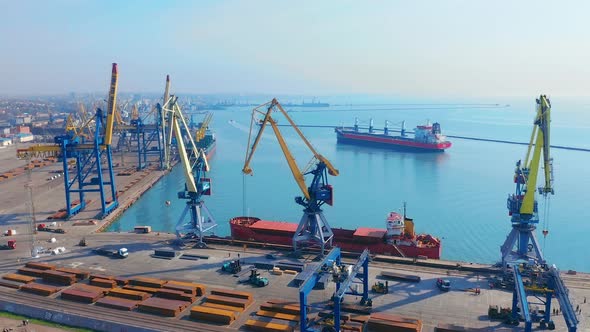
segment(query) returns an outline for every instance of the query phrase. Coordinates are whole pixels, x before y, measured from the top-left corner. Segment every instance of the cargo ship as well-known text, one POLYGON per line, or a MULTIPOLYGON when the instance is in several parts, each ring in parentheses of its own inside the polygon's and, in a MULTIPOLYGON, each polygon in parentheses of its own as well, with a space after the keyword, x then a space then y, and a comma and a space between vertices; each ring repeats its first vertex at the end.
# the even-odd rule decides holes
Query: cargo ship
MULTIPOLYGON (((361 227, 354 230, 339 228, 331 228, 334 234, 333 245, 339 247, 344 251, 361 253, 366 248, 373 254, 420 258, 440 259, 442 247, 441 240, 429 234, 416 234, 414 230, 414 224, 413 220, 396 212, 390 212, 386 219, 386 229, 361 227)), ((292 238, 299 224, 288 222, 263 220, 253 217, 235 217, 230 220, 230 226, 232 239, 237 240, 292 246, 292 238)))
POLYGON ((211 158, 215 152, 216 148, 216 141, 215 134, 209 129, 207 129, 204 138, 196 142, 195 143, 198 149, 204 149, 207 159, 211 158))
POLYGON ((192 114, 191 116, 190 126, 194 131, 196 128, 195 135, 195 142, 196 146, 199 150, 204 149, 207 159, 211 158, 215 152, 216 146, 216 139, 215 135, 211 130, 209 126, 213 116, 212 112, 207 114, 201 123, 195 124, 192 114))
POLYGON ((441 128, 439 123, 420 125, 415 128, 413 137, 408 136, 402 124, 401 135, 395 136, 390 134, 387 120, 385 126, 381 133, 376 133, 377 129, 373 127, 372 119, 367 131, 360 130, 357 118, 354 127, 341 127, 335 128, 338 143, 371 146, 387 147, 393 149, 426 152, 441 152, 451 147, 452 143, 446 140, 446 138, 441 132, 441 128))

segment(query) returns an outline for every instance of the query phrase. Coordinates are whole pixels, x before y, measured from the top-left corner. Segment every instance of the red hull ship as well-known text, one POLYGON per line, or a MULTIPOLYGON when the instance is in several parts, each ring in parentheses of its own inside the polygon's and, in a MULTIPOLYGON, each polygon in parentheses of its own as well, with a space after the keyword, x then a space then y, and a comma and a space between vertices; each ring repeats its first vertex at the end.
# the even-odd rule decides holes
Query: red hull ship
MULTIPOLYGON (((334 234, 333 245, 339 247, 344 251, 355 252, 359 253, 368 248, 371 253, 385 255, 436 259, 440 259, 442 246, 440 239, 428 234, 415 235, 413 220, 402 216, 395 212, 390 212, 386 221, 387 229, 360 227, 355 230, 332 228, 334 234)), ((231 235, 233 239, 240 240, 292 246, 292 239, 298 225, 295 223, 263 220, 253 217, 235 217, 230 220, 231 235)))
POLYGON ((340 143, 369 146, 377 146, 390 148, 400 150, 406 150, 428 152, 441 152, 451 147, 452 143, 446 140, 445 136, 441 134, 440 124, 438 123, 417 126, 414 130, 414 137, 408 137, 402 125, 401 136, 396 136, 390 135, 387 123, 383 130, 383 133, 375 133, 376 129, 373 128, 372 121, 368 131, 362 131, 358 127, 358 119, 354 127, 344 127, 336 128, 337 140, 340 143))

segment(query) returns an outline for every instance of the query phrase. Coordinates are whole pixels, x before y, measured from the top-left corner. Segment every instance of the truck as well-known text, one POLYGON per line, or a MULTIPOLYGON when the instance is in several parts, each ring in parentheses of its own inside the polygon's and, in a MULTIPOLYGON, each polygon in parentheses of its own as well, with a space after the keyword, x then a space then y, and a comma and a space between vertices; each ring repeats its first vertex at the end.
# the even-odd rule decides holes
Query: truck
POLYGON ((8 239, 7 244, 4 244, 0 245, 0 250, 12 250, 16 249, 16 240, 9 240, 8 239))
POLYGON ((437 287, 442 291, 449 291, 451 287, 451 284, 449 280, 445 279, 438 278, 436 282, 437 287))
POLYGON ((65 230, 60 228, 51 228, 49 227, 45 224, 41 224, 37 225, 37 231, 51 232, 54 233, 64 234, 65 232, 65 230))
POLYGON ((113 249, 98 248, 93 250, 94 253, 99 255, 112 257, 115 258, 127 258, 128 256, 128 252, 127 248, 113 249))

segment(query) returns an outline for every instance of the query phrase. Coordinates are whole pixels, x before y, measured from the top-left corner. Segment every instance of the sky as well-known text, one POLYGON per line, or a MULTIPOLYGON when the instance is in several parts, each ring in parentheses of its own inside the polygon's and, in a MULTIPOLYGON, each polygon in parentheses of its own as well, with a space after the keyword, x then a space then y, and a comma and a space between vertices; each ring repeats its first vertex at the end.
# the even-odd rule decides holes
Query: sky
POLYGON ((112 61, 119 63, 119 90, 125 92, 162 92, 166 73, 171 75, 175 93, 207 94, 212 93, 247 94, 251 93, 321 95, 350 94, 371 94, 426 97, 441 96, 473 97, 484 96, 534 96, 541 92, 555 96, 590 96, 590 22, 587 18, 590 8, 590 1, 476 1, 472 0, 414 1, 273 1, 91 0, 0 0, 0 95, 45 94, 100 92, 107 89, 112 61))

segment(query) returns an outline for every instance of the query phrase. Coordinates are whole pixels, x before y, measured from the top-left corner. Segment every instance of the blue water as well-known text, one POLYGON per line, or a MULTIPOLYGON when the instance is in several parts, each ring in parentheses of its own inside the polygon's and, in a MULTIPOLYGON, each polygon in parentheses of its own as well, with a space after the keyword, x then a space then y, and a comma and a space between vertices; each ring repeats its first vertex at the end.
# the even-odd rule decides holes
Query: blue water
MULTIPOLYGON (((490 263, 499 261, 499 248, 511 229, 506 207, 506 196, 514 191, 513 174, 515 162, 525 156, 527 146, 454 139, 451 150, 438 154, 419 154, 337 144, 335 134, 332 129, 304 128, 304 132, 316 148, 340 170, 340 176, 330 178, 335 190, 335 205, 324 210, 332 227, 354 228, 360 226, 383 227, 386 214, 401 207, 403 201, 407 201, 409 216, 414 218, 418 232, 427 232, 443 238, 443 259, 490 263)), ((253 160, 254 175, 244 177, 241 172, 246 148, 251 107, 235 107, 215 112, 212 127, 217 135, 217 152, 210 162, 213 193, 205 202, 219 223, 215 233, 219 235, 229 235, 228 219, 245 214, 271 220, 299 221, 302 211, 292 198, 300 194, 271 130, 267 131, 253 160)), ((385 120, 395 123, 405 120, 408 130, 429 120, 440 122, 445 134, 529 142, 534 112, 534 99, 462 100, 446 100, 444 105, 428 100, 395 100, 396 105, 383 105, 388 101, 368 98, 364 100, 336 99, 324 101, 334 105, 327 109, 288 108, 295 123, 322 125, 352 125, 356 116, 367 121, 372 116, 376 127, 382 127, 385 120), (501 107, 484 107, 467 103, 499 103, 501 107), (334 106, 337 104, 363 103, 364 106, 334 106), (431 105, 406 105, 410 103, 431 105)), ((541 221, 537 232, 548 261, 563 269, 590 271, 590 261, 582 255, 588 248, 587 236, 590 232, 586 205, 590 180, 586 167, 590 162, 590 153, 553 149, 555 181, 555 193, 547 204, 540 198, 541 221), (544 227, 550 231, 545 240, 540 231, 544 227)), ((176 192, 183 188, 184 180, 180 167, 176 167, 169 175, 154 186, 111 227, 110 231, 124 231, 132 229, 134 225, 150 225, 156 230, 172 232, 185 203, 176 198, 176 192), (164 203, 167 199, 173 203, 168 208, 164 203)), ((579 99, 554 99, 552 111, 552 144, 590 148, 590 102, 579 99)), ((301 167, 310 160, 311 155, 291 130, 282 127, 288 143, 301 167)), ((280 125, 287 121, 279 118, 280 125)))

